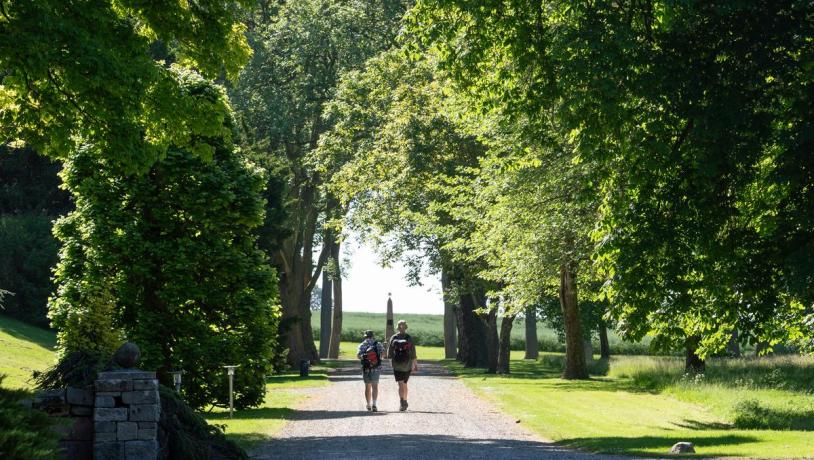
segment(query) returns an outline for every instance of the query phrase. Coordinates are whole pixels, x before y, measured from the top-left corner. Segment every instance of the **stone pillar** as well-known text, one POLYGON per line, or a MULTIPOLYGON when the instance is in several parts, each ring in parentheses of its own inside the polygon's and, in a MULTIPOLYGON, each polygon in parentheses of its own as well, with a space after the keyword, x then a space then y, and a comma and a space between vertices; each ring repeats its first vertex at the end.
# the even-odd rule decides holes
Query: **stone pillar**
POLYGON ((75 460, 92 460, 93 444, 93 423, 92 418, 94 399, 94 394, 92 388, 83 388, 69 387, 65 389, 41 390, 35 393, 32 406, 52 416, 61 418, 61 423, 57 423, 54 428, 59 435, 60 458, 75 460))
POLYGON ((99 460, 154 460, 158 458, 159 449, 157 431, 161 408, 157 381, 155 372, 148 372, 135 369, 124 369, 119 371, 101 372, 95 382, 95 405, 93 418, 94 424, 94 459, 99 460))
POLYGON ((394 321, 393 304, 390 293, 388 293, 388 296, 386 312, 386 319, 385 340, 388 342, 394 333, 394 321))

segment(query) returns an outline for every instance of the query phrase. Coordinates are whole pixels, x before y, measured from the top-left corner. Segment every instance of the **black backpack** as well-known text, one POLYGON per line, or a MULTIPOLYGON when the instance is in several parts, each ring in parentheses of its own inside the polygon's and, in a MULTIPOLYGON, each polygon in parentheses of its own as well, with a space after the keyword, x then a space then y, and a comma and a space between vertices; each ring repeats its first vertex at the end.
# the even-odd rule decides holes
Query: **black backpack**
POLYGON ((379 354, 378 346, 378 342, 373 342, 367 349, 363 351, 362 358, 362 366, 364 370, 371 370, 377 368, 381 366, 381 358, 379 354))
POLYGON ((411 358, 411 349, 412 345, 409 340, 409 336, 405 335, 405 338, 400 338, 394 337, 392 341, 391 350, 392 348, 392 354, 391 358, 393 362, 403 363, 409 361, 411 358))

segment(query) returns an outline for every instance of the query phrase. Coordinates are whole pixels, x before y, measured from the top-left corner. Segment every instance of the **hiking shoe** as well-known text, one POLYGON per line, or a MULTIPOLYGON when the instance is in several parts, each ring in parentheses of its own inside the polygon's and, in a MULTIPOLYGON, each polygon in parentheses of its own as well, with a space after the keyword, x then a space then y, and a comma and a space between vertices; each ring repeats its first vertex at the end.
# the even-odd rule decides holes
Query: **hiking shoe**
POLYGON ((408 404, 406 400, 402 400, 401 402, 400 411, 402 411, 402 412, 407 410, 408 404))
POLYGON ((377 407, 378 406, 375 405, 371 406, 372 413, 373 412, 377 412, 377 407))
POLYGON ((366 405, 366 409, 367 411, 371 411, 372 410, 371 405, 367 404, 369 405, 366 405))

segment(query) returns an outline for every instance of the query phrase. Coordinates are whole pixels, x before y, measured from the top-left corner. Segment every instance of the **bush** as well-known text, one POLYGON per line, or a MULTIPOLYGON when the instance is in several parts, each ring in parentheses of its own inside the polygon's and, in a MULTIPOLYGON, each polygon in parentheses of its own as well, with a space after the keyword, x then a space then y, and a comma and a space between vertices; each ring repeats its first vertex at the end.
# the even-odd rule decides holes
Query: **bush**
POLYGON ((56 223, 55 232, 63 245, 56 274, 58 296, 52 300, 50 314, 56 328, 63 359, 75 350, 112 353, 125 337, 139 346, 142 353, 141 368, 157 371, 162 383, 169 383, 169 370, 184 369, 184 399, 195 409, 211 404, 226 406, 229 400, 223 365, 241 365, 236 378, 235 406, 239 408, 261 404, 265 393, 264 376, 271 373, 273 360, 281 351, 277 342, 279 315, 276 275, 257 244, 257 231, 265 216, 265 174, 237 152, 231 142, 232 124, 225 91, 190 71, 178 71, 177 77, 190 106, 211 108, 210 136, 195 136, 196 146, 173 146, 142 175, 105 163, 95 151, 80 151, 66 161, 62 176, 66 187, 75 196, 76 210, 56 223))
POLYGON ((97 351, 76 351, 68 353, 53 366, 41 372, 34 371, 33 377, 37 387, 41 389, 55 389, 69 387, 85 387, 94 383, 100 371, 110 370, 112 366, 110 355, 97 351))
POLYGON ((0 375, 0 458, 27 460, 52 459, 57 457, 57 432, 51 428, 54 422, 46 413, 28 407, 22 403, 23 400, 31 398, 31 394, 21 390, 12 390, 2 387, 3 375, 0 375))
POLYGON ((228 439, 220 427, 208 424, 206 420, 189 407, 173 390, 162 385, 159 389, 161 404, 161 412, 159 424, 159 439, 161 447, 162 459, 183 460, 219 460, 248 459, 247 454, 236 444, 228 439))

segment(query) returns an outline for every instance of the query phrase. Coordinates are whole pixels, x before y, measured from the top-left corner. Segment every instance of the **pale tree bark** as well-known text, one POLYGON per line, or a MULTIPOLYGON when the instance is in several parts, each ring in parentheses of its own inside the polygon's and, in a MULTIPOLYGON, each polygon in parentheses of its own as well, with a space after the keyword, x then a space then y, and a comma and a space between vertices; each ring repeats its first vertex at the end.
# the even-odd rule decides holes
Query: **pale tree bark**
POLYGON ((323 270, 322 277, 321 308, 320 313, 320 341, 319 354, 320 358, 327 358, 329 349, 332 324, 332 280, 327 272, 323 270))
POLYGON ((527 307, 525 314, 525 359, 538 359, 539 355, 539 345, 537 333, 537 326, 536 309, 533 307, 527 307))
POLYGON ((442 269, 441 275, 442 289, 442 293, 444 305, 444 337, 445 359, 455 359, 457 351, 456 321, 455 305, 452 298, 450 275, 446 269, 442 269))
POLYGON ((500 374, 510 374, 510 355, 511 333, 516 314, 507 314, 502 317, 499 340, 499 349, 497 367, 497 372, 500 374))
POLYGON ((329 358, 338 360, 341 338, 343 314, 342 293, 342 276, 339 263, 340 243, 334 242, 331 248, 331 258, 333 262, 335 270, 333 281, 333 321, 331 333, 329 352, 329 358))
POLYGON ((566 361, 563 378, 568 379, 587 379, 588 375, 583 348, 583 331, 579 311, 576 278, 576 268, 571 264, 563 264, 560 269, 560 290, 559 294, 561 307, 563 313, 566 344, 566 361))

